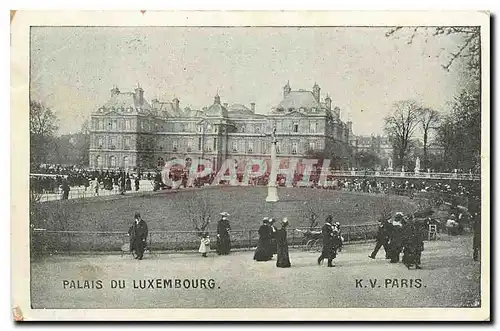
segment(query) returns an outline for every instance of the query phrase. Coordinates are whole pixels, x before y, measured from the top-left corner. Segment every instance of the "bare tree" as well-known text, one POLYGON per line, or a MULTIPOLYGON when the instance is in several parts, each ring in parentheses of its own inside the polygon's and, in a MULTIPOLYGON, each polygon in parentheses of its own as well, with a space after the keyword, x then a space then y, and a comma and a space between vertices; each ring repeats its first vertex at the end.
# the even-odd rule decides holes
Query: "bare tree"
POLYGON ((458 36, 460 39, 455 48, 448 51, 449 55, 446 61, 442 66, 445 70, 449 70, 458 59, 464 59, 468 70, 472 73, 478 74, 480 66, 481 45, 480 40, 480 27, 476 26, 450 26, 428 27, 404 27, 398 26, 392 28, 386 32, 386 36, 389 37, 397 36, 407 31, 407 44, 412 44, 415 38, 419 35, 425 38, 425 42, 429 37, 450 36, 458 36))
POLYGON ((405 159, 408 153, 412 138, 418 125, 421 111, 421 106, 416 102, 412 100, 406 100, 402 101, 399 101, 394 104, 394 109, 393 114, 386 117, 385 120, 385 130, 392 142, 396 158, 399 166, 404 165, 405 159))
POLYGON ((437 129, 437 125, 439 122, 439 114, 436 110, 429 108, 422 108, 420 115, 420 122, 423 134, 423 148, 424 158, 423 167, 425 170, 428 166, 428 142, 429 134, 431 129, 437 129))
POLYGON ((309 221, 309 230, 313 231, 312 230, 318 227, 319 223, 318 224, 318 220, 320 217, 321 206, 319 205, 317 200, 312 200, 308 201, 303 202, 303 208, 301 209, 302 217, 307 220, 309 221))
POLYGON ((384 221, 390 219, 392 215, 393 211, 393 209, 391 201, 384 199, 381 203, 377 204, 377 205, 379 209, 379 221, 384 221))
POLYGON ((34 164, 45 162, 47 155, 48 144, 51 142, 57 130, 57 118, 50 108, 45 107, 42 103, 34 101, 30 101, 30 150, 31 162, 34 164))
POLYGON ((210 223, 213 207, 210 202, 210 201, 206 195, 193 193, 190 197, 185 200, 185 205, 182 210, 185 210, 186 215, 191 221, 195 230, 196 230, 199 236, 201 236, 210 223))

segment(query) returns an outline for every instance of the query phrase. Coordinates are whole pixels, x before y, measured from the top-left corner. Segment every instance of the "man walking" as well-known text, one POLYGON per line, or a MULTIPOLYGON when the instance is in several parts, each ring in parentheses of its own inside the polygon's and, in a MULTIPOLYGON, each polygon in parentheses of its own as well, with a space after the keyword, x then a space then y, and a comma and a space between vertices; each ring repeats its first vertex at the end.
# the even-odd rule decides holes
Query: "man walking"
POLYGON ((333 228, 332 226, 333 218, 330 214, 326 219, 325 223, 322 228, 322 235, 323 245, 322 252, 317 261, 319 266, 325 258, 328 260, 328 267, 335 267, 332 263, 335 256, 334 237, 333 228))
POLYGON ((134 216, 134 224, 130 227, 129 231, 131 246, 131 250, 135 251, 135 259, 142 260, 143 258, 144 251, 146 247, 146 242, 148 234, 148 228, 146 222, 141 218, 140 214, 136 212, 134 216))
POLYGON ((378 252, 381 247, 383 247, 385 252, 385 258, 388 259, 389 257, 389 245, 388 245, 390 233, 390 223, 386 220, 385 220, 380 221, 380 222, 377 234, 376 241, 376 245, 372 253, 368 257, 372 259, 375 259, 378 252))

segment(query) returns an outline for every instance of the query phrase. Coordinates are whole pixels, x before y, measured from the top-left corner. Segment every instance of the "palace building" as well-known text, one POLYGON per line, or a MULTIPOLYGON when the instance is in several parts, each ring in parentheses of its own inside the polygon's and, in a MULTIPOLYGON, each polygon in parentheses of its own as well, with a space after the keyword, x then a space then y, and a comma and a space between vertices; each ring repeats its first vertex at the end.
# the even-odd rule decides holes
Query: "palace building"
POLYGON ((278 157, 295 157, 300 158, 332 152, 348 147, 352 122, 345 123, 340 120, 340 109, 332 106, 332 100, 328 95, 322 100, 319 86, 315 84, 312 90, 292 90, 288 82, 283 88, 282 101, 275 107, 264 114, 257 113, 255 102, 249 105, 224 103, 218 93, 214 98, 212 104, 199 110, 187 108, 181 109, 179 100, 175 97, 172 101, 146 100, 143 89, 139 86, 132 92, 121 92, 116 86, 111 91, 109 100, 91 114, 90 168, 99 169, 153 170, 169 159, 204 158, 212 161, 215 169, 219 169, 226 158, 233 158, 243 162, 251 158, 269 158, 271 141, 270 134, 275 124, 278 139, 277 148, 278 157))

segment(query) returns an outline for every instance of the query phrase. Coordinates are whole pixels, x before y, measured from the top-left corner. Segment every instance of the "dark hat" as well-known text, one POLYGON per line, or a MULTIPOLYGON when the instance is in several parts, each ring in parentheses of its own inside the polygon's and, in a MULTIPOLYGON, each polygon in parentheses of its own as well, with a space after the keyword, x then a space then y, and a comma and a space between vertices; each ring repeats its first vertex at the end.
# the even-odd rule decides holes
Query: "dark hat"
POLYGON ((134 218, 141 218, 140 213, 139 212, 135 212, 134 218))

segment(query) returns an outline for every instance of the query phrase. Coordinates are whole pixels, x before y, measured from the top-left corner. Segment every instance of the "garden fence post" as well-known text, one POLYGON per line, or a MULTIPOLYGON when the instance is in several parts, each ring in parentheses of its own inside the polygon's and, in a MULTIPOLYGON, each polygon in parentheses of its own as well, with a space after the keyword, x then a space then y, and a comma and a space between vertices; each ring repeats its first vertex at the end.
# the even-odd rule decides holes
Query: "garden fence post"
POLYGON ((248 250, 250 250, 252 246, 252 241, 251 237, 252 233, 252 230, 248 230, 248 241, 249 245, 248 246, 248 250))

